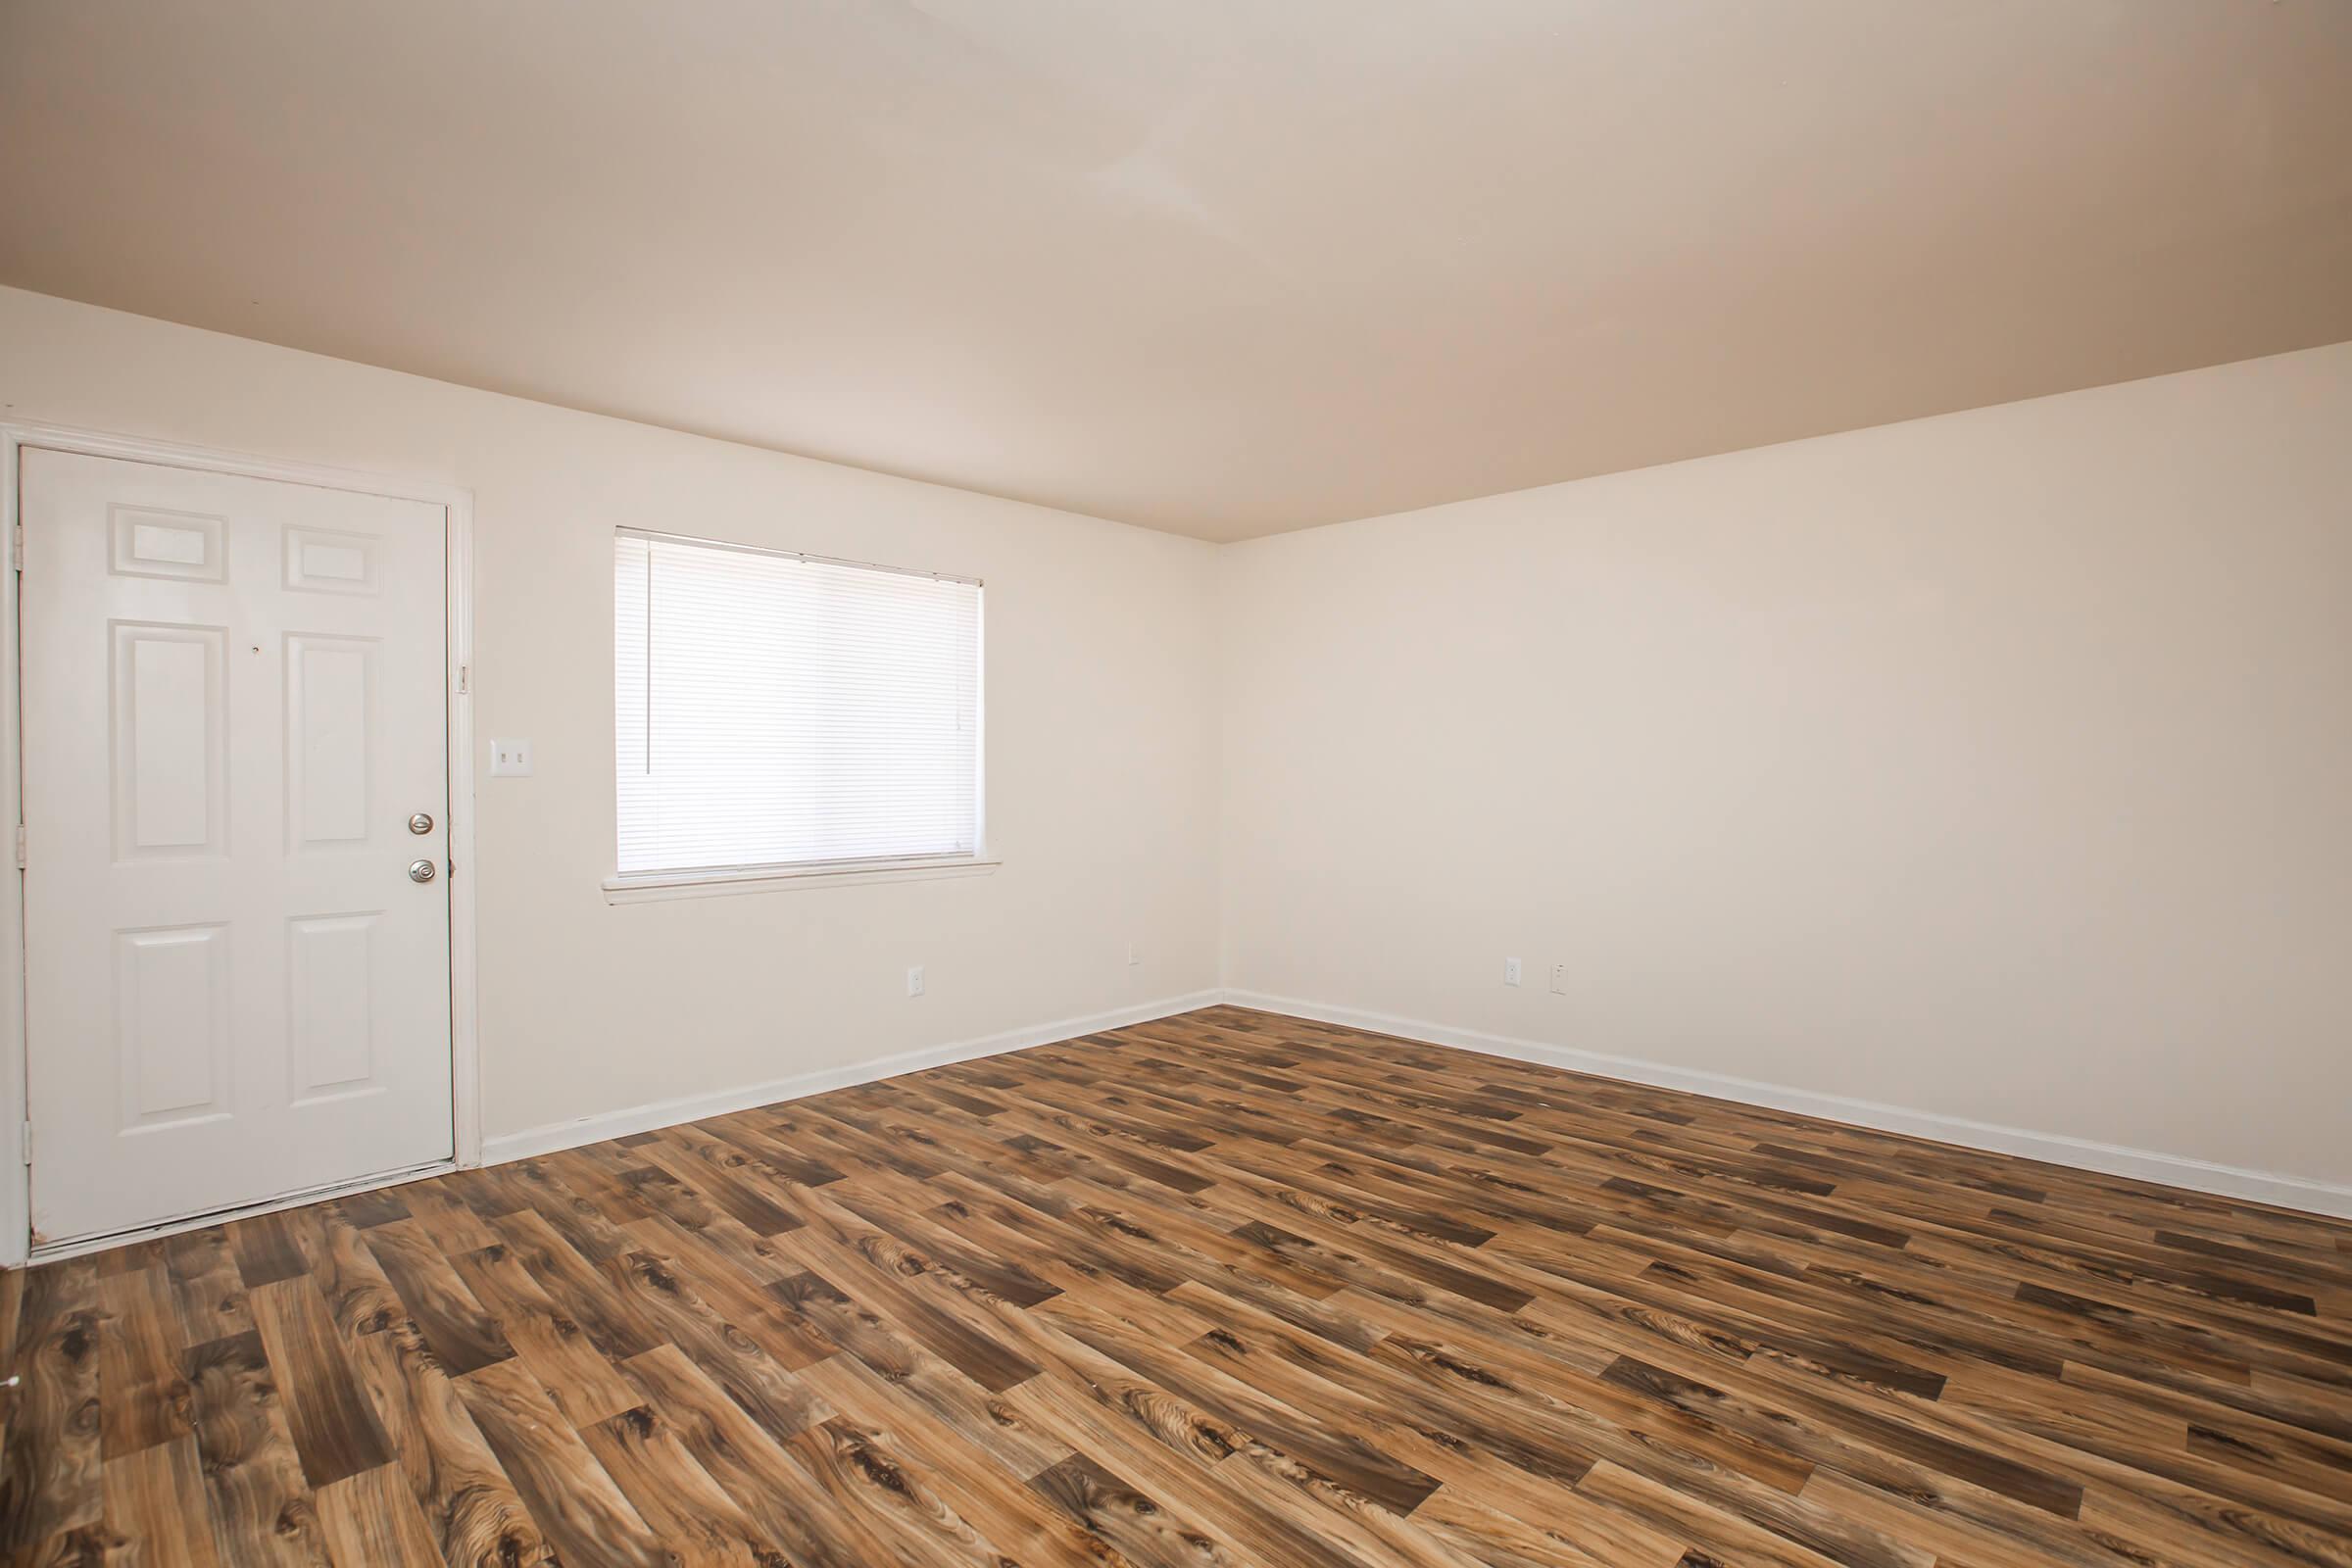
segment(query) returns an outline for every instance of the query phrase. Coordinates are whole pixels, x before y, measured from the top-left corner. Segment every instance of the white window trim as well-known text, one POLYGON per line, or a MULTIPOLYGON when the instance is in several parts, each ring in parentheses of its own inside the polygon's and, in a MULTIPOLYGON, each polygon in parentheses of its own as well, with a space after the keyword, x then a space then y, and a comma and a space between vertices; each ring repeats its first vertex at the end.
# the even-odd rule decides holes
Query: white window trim
POLYGON ((878 882, 946 879, 991 874, 1002 865, 1001 859, 979 856, 956 856, 901 859, 824 862, 654 872, 608 876, 601 885, 608 906, 761 893, 820 886, 853 886, 878 882))

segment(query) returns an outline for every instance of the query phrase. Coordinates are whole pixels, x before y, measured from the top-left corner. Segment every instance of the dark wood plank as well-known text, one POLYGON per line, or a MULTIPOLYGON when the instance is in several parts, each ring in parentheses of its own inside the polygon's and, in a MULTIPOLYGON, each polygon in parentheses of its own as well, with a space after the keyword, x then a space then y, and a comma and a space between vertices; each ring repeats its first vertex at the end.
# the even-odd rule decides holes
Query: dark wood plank
POLYGON ((183 1350, 178 1318, 166 1270, 159 1263, 106 1274, 98 1282, 98 1298, 106 1321, 100 1344, 100 1378, 104 1454, 108 1460, 187 1435, 180 1359, 183 1350))
POLYGON ((545 1292, 521 1262, 504 1244, 458 1256, 453 1264, 483 1308, 495 1316, 507 1338, 570 1424, 581 1427, 634 1406, 641 1397, 599 1349, 577 1320, 545 1292))
POLYGON ((216 1227, 169 1238, 162 1244, 164 1262, 180 1319, 179 1343, 188 1347, 237 1335, 255 1327, 246 1301, 245 1289, 226 1232, 216 1227))
POLYGON ((310 1265, 296 1239, 294 1223, 286 1212, 280 1211, 232 1222, 227 1230, 240 1278, 249 1291, 270 1283, 299 1277, 307 1273, 310 1265))
POLYGON ((213 1568, 224 1562, 216 1552, 210 1510, 196 1441, 192 1433, 129 1452, 105 1464, 105 1529, 123 1561, 213 1568))
POLYGON ((261 1332, 254 1330, 190 1348, 183 1361, 192 1422, 210 1499, 215 1542, 222 1560, 233 1563, 324 1565, 330 1560, 277 1396, 277 1378, 270 1368, 261 1332))
POLYGON ((626 1370, 655 1405, 665 1412, 676 1440, 752 1523, 802 1568, 853 1568, 889 1560, 886 1548, 862 1520, 834 1513, 814 1479, 783 1449, 781 1439, 766 1431, 675 1347, 663 1346, 631 1359, 626 1370))
MULTIPOLYGON (((498 1323, 467 1289, 434 1240, 415 1219, 387 1223, 366 1232, 366 1245, 442 1366, 455 1378, 512 1356, 514 1351, 498 1323)), ((461 1231, 470 1241, 473 1233, 461 1231)))
POLYGON ((666 1419, 646 1403, 580 1427, 579 1436, 665 1547, 693 1562, 743 1568, 781 1563, 786 1559, 688 1452, 666 1419))
POLYGON ((66 1531, 99 1522, 102 1516, 101 1312, 97 1267, 85 1260, 36 1271, 24 1284, 9 1374, 19 1381, 10 1403, 5 1441, 0 1441, 0 1551, 21 1552, 66 1531))
POLYGON ((345 1340, 432 1542, 451 1568, 504 1568, 554 1563, 555 1554, 467 1410, 458 1391, 414 1325, 404 1321, 390 1330, 345 1340))
POLYGON ((385 1465, 392 1457, 375 1413, 357 1384, 326 1306, 308 1276, 276 1281, 254 1289, 252 1303, 296 1450, 309 1486, 316 1492, 345 1478, 385 1465))
POLYGON ((616 1568, 664 1568, 670 1559, 637 1511, 545 1396, 545 1391, 519 1363, 510 1360, 485 1365, 457 1380, 459 1390, 480 1432, 557 1551, 571 1562, 610 1564, 616 1568))
POLYGON ((353 1473, 319 1489, 316 1502, 321 1530, 340 1568, 381 1564, 391 1568, 434 1568, 443 1561, 413 1493, 397 1466, 386 1466, 353 1473))

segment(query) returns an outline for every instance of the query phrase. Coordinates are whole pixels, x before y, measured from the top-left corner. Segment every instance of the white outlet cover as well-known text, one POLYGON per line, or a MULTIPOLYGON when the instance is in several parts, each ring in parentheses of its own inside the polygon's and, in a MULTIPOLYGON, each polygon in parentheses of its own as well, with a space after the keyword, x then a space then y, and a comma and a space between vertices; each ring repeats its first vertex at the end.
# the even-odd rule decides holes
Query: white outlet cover
POLYGON ((909 998, 921 997, 924 993, 924 973, 922 965, 909 966, 906 975, 906 993, 909 998))
POLYGON ((1505 957, 1503 983, 1508 986, 1517 986, 1521 984, 1522 976, 1521 960, 1516 957, 1505 957))
POLYGON ((1567 994, 1568 966, 1565 962, 1558 962, 1550 965, 1549 978, 1550 990, 1555 994, 1563 995, 1567 994))
POLYGON ((493 739, 490 743, 491 750, 489 773, 493 776, 530 776, 533 772, 532 743, 527 739, 493 739))

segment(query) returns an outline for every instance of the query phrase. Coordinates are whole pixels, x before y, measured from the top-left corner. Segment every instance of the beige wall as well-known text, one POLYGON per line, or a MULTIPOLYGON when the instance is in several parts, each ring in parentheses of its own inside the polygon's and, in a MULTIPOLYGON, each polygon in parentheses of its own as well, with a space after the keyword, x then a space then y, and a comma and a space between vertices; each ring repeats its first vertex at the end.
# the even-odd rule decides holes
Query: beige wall
POLYGON ((1236 988, 1954 1117, 2352 1184, 2352 344, 1227 546, 1223 591, 1225 980, 1236 988), (1522 988, 1500 984, 1505 956, 1524 958, 1522 988), (1551 962, 1568 964, 1565 996, 1547 990, 1551 962))
POLYGON ((2352 1185, 2352 345, 1674 466, 1223 548, 658 430, 0 289, 0 414, 465 485, 476 496, 478 734, 534 738, 536 777, 478 780, 484 1122, 491 1138, 1199 992, 1223 980, 1249 992, 1961 1119, 2352 1185), (997 875, 611 907, 610 529, 620 521, 983 575, 989 582, 989 810, 997 875), (928 996, 903 997, 907 963, 926 964, 928 996))
POLYGON ((489 779, 477 755, 481 1037, 485 1133, 498 1136, 660 1100, 711 1093, 1193 992, 1214 984, 1214 729, 1211 651, 1212 547, 1190 540, 631 424, 9 290, 0 290, 0 415, 467 486, 476 502, 476 735, 534 739, 535 777, 489 779), (622 523, 979 575, 988 581, 988 832, 1004 868, 992 875, 608 907, 598 884, 613 867, 611 529, 622 523), (926 996, 905 998, 904 967, 926 965, 926 996))

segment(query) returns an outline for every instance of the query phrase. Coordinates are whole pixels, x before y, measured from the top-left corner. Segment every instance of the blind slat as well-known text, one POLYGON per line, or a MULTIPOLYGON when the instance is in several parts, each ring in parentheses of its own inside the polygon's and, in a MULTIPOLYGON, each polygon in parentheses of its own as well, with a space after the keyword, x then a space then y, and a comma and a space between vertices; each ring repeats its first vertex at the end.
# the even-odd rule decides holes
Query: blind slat
POLYGON ((614 667, 618 868, 623 873, 974 854, 979 826, 981 591, 978 583, 621 533, 614 554, 614 667))

